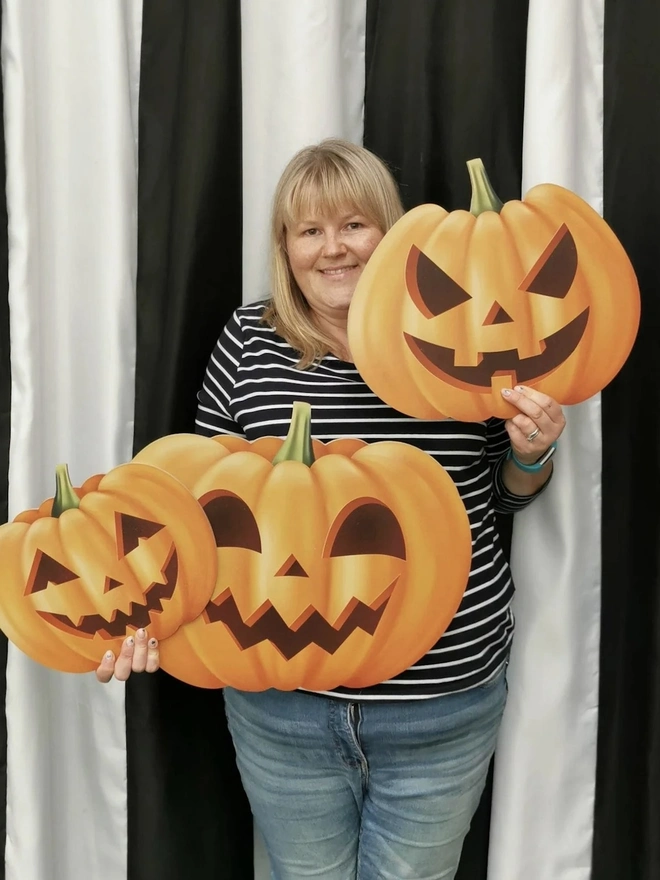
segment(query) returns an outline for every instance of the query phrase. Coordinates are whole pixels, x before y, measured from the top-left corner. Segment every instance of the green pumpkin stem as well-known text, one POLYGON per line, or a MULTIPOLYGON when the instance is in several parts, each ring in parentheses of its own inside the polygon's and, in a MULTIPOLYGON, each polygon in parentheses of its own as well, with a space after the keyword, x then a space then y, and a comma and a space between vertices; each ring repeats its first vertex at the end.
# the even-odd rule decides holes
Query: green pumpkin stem
POLYGON ((493 211, 499 214, 502 209, 503 204, 495 192, 487 175, 483 162, 480 158, 475 158, 467 162, 468 170, 472 187, 472 196, 471 200, 470 211, 475 217, 487 211, 493 211))
POLYGON ((311 467, 315 460, 312 443, 311 432, 311 406, 307 403, 296 401, 293 406, 291 423, 288 434, 280 449, 272 461, 274 465, 284 461, 297 461, 311 467))
POLYGON ((79 508, 80 501, 73 488, 68 471, 68 466, 65 464, 60 464, 55 467, 56 477, 56 493, 53 502, 51 516, 58 517, 66 510, 79 508))

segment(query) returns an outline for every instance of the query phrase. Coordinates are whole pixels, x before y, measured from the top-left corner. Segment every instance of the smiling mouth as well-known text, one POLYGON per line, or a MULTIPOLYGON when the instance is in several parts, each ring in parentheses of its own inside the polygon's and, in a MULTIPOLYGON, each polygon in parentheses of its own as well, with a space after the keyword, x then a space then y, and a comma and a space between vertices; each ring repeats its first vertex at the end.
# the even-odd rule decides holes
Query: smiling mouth
POLYGON ((293 626, 289 627, 268 599, 251 617, 252 623, 246 623, 241 616, 231 591, 227 589, 215 600, 207 604, 203 617, 207 623, 223 622, 239 646, 243 650, 269 640, 285 660, 289 660, 313 643, 329 654, 334 654, 357 628, 372 636, 380 621, 398 580, 398 576, 369 606, 355 597, 349 602, 341 616, 339 626, 333 626, 310 604, 293 626))
POLYGON ((543 353, 527 358, 520 358, 516 349, 501 351, 480 353, 480 362, 475 366, 455 366, 455 350, 434 344, 404 333, 407 344, 415 357, 429 372, 456 387, 469 391, 483 392, 490 389, 492 378, 510 375, 512 384, 533 382, 542 379, 563 364, 576 349, 585 332, 589 315, 589 307, 560 330, 542 340, 543 353))
POLYGON ((147 589, 145 594, 146 604, 131 603, 128 613, 116 611, 108 621, 100 614, 85 615, 77 625, 67 615, 39 611, 38 613, 45 622, 65 632, 92 639, 96 634, 107 639, 125 636, 129 627, 137 629, 148 627, 151 622, 151 613, 157 614, 163 612, 162 601, 171 599, 178 579, 178 555, 174 546, 162 571, 164 582, 153 582, 147 589))
POLYGON ((349 265, 351 266, 334 267, 336 268, 319 270, 323 274, 327 277, 339 276, 345 274, 346 272, 357 268, 357 265, 349 265))

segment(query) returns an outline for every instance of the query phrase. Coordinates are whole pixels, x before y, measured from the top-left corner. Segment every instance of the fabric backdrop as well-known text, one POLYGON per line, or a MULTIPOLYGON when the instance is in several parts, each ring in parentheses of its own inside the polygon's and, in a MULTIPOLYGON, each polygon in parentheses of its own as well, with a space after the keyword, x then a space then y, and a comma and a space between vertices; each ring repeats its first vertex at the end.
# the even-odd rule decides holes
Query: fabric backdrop
MULTIPOLYGON (((340 0, 117 0, 110 4, 77 0, 1 0, 5 202, 0 201, 0 514, 4 520, 52 495, 55 464, 67 460, 74 482, 123 462, 155 437, 192 429, 197 390, 212 346, 234 307, 265 295, 269 200, 280 172, 295 149, 333 134, 364 143, 389 162, 408 207, 427 201, 452 209, 470 205, 466 160, 480 156, 501 199, 518 198, 539 181, 557 182, 576 191, 609 221, 633 260, 642 289, 642 323, 635 349, 620 375, 597 397, 569 410, 552 486, 539 503, 501 526, 511 540, 517 631, 510 670, 510 695, 492 775, 462 857, 461 880, 660 880, 660 581, 658 569, 660 463, 657 234, 660 227, 660 107, 658 103, 660 8, 654 0, 340 0)), ((266 880, 266 866, 234 763, 220 692, 191 689, 163 673, 101 688, 92 676, 67 676, 39 667, 6 642, 0 654, 5 711, 0 730, 0 790, 4 795, 4 876, 9 880, 169 880, 187 877, 266 880)))

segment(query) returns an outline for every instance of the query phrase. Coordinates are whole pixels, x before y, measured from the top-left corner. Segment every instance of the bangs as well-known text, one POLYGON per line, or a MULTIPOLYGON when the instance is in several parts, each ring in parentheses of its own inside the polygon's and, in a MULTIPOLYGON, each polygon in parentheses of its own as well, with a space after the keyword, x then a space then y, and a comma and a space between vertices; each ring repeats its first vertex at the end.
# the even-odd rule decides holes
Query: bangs
POLYGON ((373 222, 377 219, 367 188, 350 169, 339 167, 332 161, 307 168, 290 190, 282 208, 282 219, 285 227, 289 228, 306 219, 330 213, 338 213, 346 210, 364 215, 373 222))

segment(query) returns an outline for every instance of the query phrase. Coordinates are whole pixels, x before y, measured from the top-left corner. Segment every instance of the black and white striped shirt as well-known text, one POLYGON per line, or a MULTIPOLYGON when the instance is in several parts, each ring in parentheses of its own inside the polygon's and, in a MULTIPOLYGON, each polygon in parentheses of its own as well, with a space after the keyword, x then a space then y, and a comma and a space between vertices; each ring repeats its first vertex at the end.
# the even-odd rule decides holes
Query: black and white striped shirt
POLYGON ((502 420, 493 419, 478 423, 416 420, 391 408, 370 391, 353 365, 327 355, 315 369, 296 370, 298 355, 273 329, 260 323, 264 303, 240 307, 226 326, 210 358, 203 386, 198 395, 197 432, 205 435, 234 434, 253 440, 265 436, 286 437, 295 400, 308 402, 312 408, 314 437, 324 442, 338 437, 357 437, 368 442, 387 440, 411 443, 437 460, 453 479, 466 507, 472 531, 472 561, 469 579, 461 605, 445 634, 414 666, 390 681, 360 691, 338 688, 332 695, 362 699, 413 699, 426 698, 479 686, 494 676, 507 659, 514 626, 510 605, 513 593, 511 573, 501 547, 494 512, 514 512, 529 503, 531 498, 512 495, 502 483, 500 470, 510 443, 502 420))

